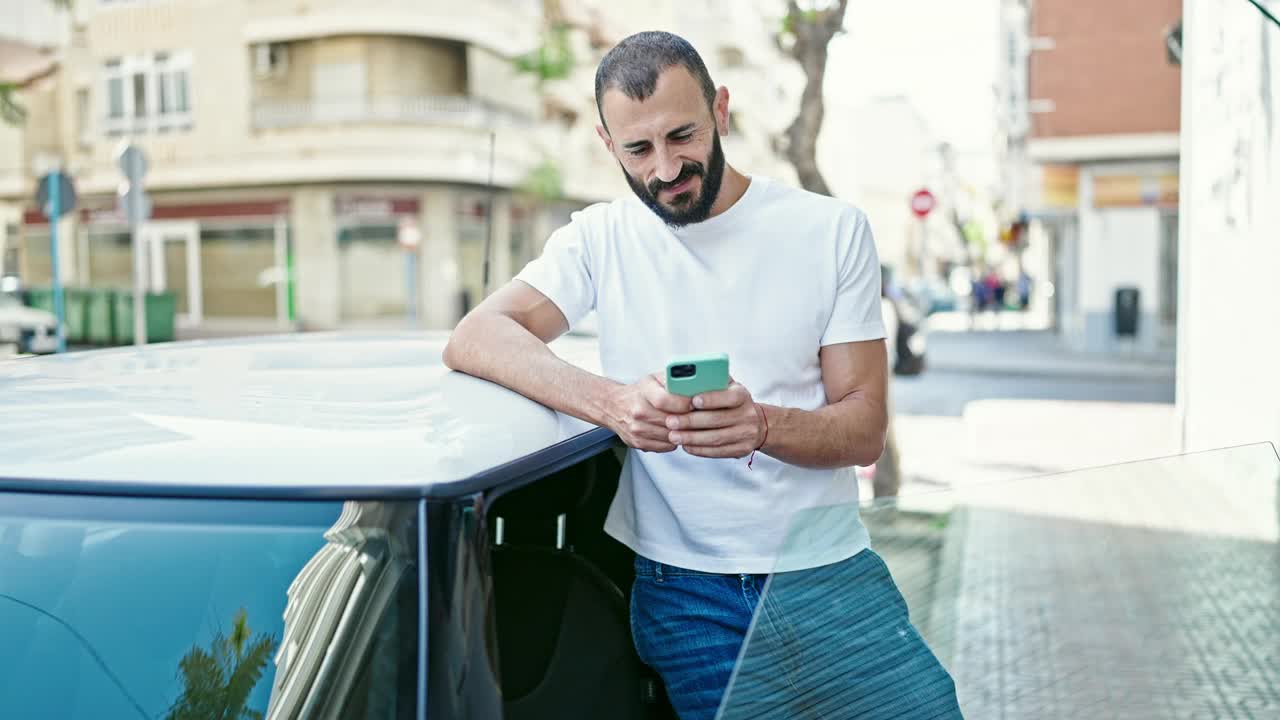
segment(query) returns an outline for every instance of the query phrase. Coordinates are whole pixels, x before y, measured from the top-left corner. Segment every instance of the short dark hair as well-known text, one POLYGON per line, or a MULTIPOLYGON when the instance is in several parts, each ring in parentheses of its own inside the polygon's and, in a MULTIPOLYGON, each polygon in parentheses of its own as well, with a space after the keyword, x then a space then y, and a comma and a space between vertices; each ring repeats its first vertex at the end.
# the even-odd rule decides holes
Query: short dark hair
POLYGON ((607 129, 602 110, 603 95, 608 89, 617 88, 633 100, 642 101, 653 95, 660 73, 676 65, 686 68, 699 84, 709 108, 713 108, 716 88, 700 55, 688 41, 671 33, 660 31, 645 31, 626 37, 605 55, 598 67, 595 78, 595 97, 601 122, 607 129))

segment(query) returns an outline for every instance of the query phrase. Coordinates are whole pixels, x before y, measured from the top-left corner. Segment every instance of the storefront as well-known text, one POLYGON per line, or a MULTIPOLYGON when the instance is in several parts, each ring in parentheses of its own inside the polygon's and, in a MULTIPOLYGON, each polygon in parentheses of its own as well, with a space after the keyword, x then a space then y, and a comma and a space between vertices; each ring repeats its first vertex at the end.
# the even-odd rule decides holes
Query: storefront
POLYGON ((419 290, 418 253, 420 202, 416 196, 392 196, 378 197, 349 194, 337 194, 333 203, 337 230, 339 318, 343 323, 402 319, 412 324, 417 316, 419 290))
MULTIPOLYGON (((291 315, 290 260, 287 200, 207 203, 165 203, 162 199, 156 202, 152 218, 139 229, 146 260, 146 285, 150 291, 175 293, 178 327, 199 327, 209 319, 251 322, 267 326, 288 327, 291 315)), ((59 244, 67 250, 63 275, 70 286, 128 288, 133 286, 133 250, 131 233, 117 209, 90 209, 78 213, 70 241, 59 244)), ((48 223, 30 210, 25 217, 18 244, 22 282, 29 286, 48 285, 52 278, 48 223)))

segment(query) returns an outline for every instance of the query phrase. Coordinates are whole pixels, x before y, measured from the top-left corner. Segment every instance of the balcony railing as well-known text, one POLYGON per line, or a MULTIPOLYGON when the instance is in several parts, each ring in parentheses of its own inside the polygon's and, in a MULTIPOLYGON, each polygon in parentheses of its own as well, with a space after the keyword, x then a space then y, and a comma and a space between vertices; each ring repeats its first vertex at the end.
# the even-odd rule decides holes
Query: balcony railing
POLYGON ((527 114, 480 99, 461 96, 425 96, 427 97, 353 99, 338 101, 272 101, 256 103, 253 109, 253 126, 257 129, 275 129, 342 124, 394 124, 459 126, 480 128, 503 127, 526 127, 532 125, 532 118, 527 114))

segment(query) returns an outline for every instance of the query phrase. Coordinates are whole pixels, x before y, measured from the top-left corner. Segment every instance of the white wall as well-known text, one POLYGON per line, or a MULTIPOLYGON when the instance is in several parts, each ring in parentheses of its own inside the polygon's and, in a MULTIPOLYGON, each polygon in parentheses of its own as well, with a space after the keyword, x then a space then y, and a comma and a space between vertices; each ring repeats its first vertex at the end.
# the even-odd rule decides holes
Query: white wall
POLYGON ((1165 352, 1159 345, 1165 331, 1160 325, 1160 274, 1161 210, 1154 207, 1094 207, 1094 178, 1102 174, 1142 174, 1176 168, 1172 163, 1164 162, 1132 165, 1085 166, 1081 169, 1077 233, 1061 237, 1058 251, 1064 274, 1071 273, 1072 277, 1063 277, 1061 329, 1068 344, 1073 350, 1091 352, 1115 352, 1123 349, 1114 333, 1113 317, 1116 289, 1135 286, 1139 291, 1139 332, 1134 346, 1123 348, 1146 355, 1165 352))
POLYGON ((1115 290, 1121 286, 1139 288, 1142 313, 1155 312, 1158 298, 1158 279, 1157 272, 1159 225, 1159 212, 1152 208, 1120 208, 1087 211, 1081 216, 1080 255, 1081 268, 1080 289, 1081 308, 1085 313, 1112 312, 1115 290))
POLYGON ((1217 0, 1184 0, 1185 46, 1183 73, 1180 301, 1178 404, 1184 419, 1184 445, 1188 451, 1266 440, 1280 444, 1280 281, 1280 127, 1280 29, 1270 24, 1248 3, 1222 3, 1217 0))

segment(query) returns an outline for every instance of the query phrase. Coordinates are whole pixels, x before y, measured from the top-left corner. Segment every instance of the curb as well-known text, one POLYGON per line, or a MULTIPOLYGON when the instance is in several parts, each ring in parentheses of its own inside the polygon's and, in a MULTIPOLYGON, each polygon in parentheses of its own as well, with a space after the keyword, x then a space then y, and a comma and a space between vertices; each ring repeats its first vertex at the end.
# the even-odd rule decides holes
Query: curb
POLYGON ((1173 381, 1176 377, 1175 367, 1163 365, 1121 366, 1111 365, 1089 365, 995 364, 952 362, 941 362, 929 357, 924 375, 931 371, 940 371, 961 373, 1020 377, 1062 377, 1161 380, 1173 381))

